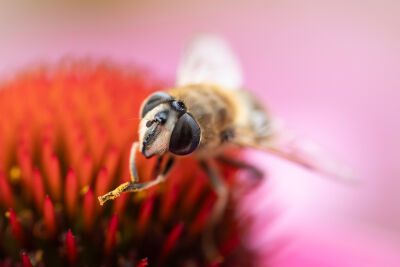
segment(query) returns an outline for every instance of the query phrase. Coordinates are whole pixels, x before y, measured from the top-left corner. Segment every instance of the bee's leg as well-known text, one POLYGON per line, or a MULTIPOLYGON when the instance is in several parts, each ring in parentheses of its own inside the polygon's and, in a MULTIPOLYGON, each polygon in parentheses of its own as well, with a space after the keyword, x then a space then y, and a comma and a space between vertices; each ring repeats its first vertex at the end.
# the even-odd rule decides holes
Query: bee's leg
POLYGON ((207 258, 211 261, 217 260, 221 257, 215 243, 215 240, 213 240, 213 232, 216 225, 221 219, 225 211, 228 201, 228 188, 224 181, 220 176, 219 173, 206 162, 201 160, 200 164, 204 170, 205 170, 213 188, 216 193, 218 198, 212 210, 211 217, 207 223, 205 231, 203 237, 203 247, 207 258))
MULTIPOLYGON (((136 183, 140 182, 139 181, 136 168, 136 153, 138 145, 138 142, 134 142, 132 145, 130 152, 130 156, 129 161, 130 171, 131 181, 136 183)), ((163 155, 162 155, 158 157, 152 176, 152 178, 156 177, 159 174, 163 157, 163 155)))
POLYGON ((138 183, 139 181, 136 168, 136 153, 138 145, 138 142, 134 142, 131 147, 129 161, 130 171, 131 181, 135 183, 138 183))
POLYGON ((226 164, 237 167, 240 169, 244 169, 249 170, 252 174, 254 178, 259 179, 263 178, 264 176, 264 175, 263 171, 252 165, 245 162, 227 157, 222 155, 217 158, 220 161, 226 164))
POLYGON ((163 155, 159 156, 158 156, 156 164, 153 171, 151 179, 152 178, 158 177, 157 176, 160 172, 161 168, 161 164, 163 159, 163 155))
POLYGON ((170 157, 161 173, 153 180, 149 182, 143 183, 138 183, 134 181, 127 182, 119 186, 115 189, 114 190, 109 192, 102 196, 99 196, 98 199, 100 203, 100 205, 103 205, 106 201, 115 199, 119 197, 121 193, 130 192, 134 192, 141 191, 158 184, 164 181, 166 176, 171 168, 174 162, 174 158, 170 157))

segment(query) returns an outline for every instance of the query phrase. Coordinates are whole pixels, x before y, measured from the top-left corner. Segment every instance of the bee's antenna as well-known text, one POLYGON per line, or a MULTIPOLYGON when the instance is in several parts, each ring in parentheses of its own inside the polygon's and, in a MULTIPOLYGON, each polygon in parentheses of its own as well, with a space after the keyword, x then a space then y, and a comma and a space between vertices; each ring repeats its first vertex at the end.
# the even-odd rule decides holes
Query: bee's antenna
POLYGON ((153 119, 155 120, 150 120, 146 122, 146 126, 147 128, 151 127, 151 125, 155 122, 157 122, 157 120, 153 119))

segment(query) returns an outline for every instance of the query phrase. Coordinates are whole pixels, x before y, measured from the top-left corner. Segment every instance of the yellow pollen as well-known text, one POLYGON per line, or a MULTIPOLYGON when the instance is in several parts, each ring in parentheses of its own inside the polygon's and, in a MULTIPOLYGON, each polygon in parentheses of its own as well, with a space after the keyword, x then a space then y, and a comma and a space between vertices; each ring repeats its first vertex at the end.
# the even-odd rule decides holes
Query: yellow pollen
POLYGON ((35 253, 34 257, 36 260, 36 262, 41 262, 43 258, 44 251, 43 250, 39 250, 35 253))
POLYGON ((80 194, 82 195, 85 195, 89 189, 89 186, 85 186, 80 190, 80 194))
POLYGON ((5 213, 5 217, 8 218, 10 217, 10 212, 8 211, 6 212, 5 213))
POLYGON ((141 201, 145 199, 146 199, 147 195, 148 194, 144 191, 140 191, 136 193, 135 193, 133 197, 135 201, 141 201))
POLYGON ((9 172, 10 179, 12 182, 16 182, 20 180, 21 178, 21 169, 17 166, 12 166, 9 172))

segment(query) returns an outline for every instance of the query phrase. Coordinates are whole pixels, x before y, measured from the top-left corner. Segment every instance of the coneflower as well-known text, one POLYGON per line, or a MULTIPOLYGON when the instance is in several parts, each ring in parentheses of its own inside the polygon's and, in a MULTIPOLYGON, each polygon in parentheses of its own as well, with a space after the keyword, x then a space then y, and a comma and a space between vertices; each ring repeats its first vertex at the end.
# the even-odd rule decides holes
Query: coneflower
MULTIPOLYGON (((204 174, 191 157, 180 158, 165 183, 147 191, 134 194, 123 194, 120 198, 100 208, 95 197, 103 194, 129 178, 128 157, 131 143, 137 139, 138 111, 142 100, 153 91, 164 89, 164 84, 153 79, 142 71, 127 70, 110 64, 96 64, 85 62, 67 62, 52 67, 38 68, 19 74, 0 86, 0 209, 0 265, 19 263, 23 266, 58 266, 62 265, 85 266, 147 266, 195 266, 218 265, 206 262, 201 244, 201 236, 215 197, 204 174)), ((226 266, 252 266, 252 253, 239 243, 243 234, 242 228, 234 216, 234 200, 216 228, 215 240, 224 258, 222 263, 226 266)), ((154 161, 138 157, 138 175, 144 181, 152 178, 154 161)), ((220 168, 231 188, 235 186, 235 169, 221 164, 220 168)))

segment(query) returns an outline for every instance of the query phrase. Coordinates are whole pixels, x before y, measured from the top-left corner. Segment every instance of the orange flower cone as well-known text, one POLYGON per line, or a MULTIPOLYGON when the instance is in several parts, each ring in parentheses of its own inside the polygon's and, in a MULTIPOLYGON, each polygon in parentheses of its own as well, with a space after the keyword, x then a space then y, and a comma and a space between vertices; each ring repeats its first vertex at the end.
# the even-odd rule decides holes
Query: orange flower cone
MULTIPOLYGON (((162 266, 173 266, 178 265, 205 266, 207 262, 202 251, 201 240, 202 232, 215 199, 215 195, 201 169, 191 157, 180 158, 164 183, 151 190, 134 194, 124 194, 118 199, 100 207, 94 197, 105 193, 129 178, 128 162, 131 143, 137 140, 138 113, 142 100, 152 92, 166 88, 164 84, 134 68, 128 69, 108 64, 96 64, 88 62, 63 62, 56 66, 32 69, 0 83, 0 213, 8 215, 0 217, 0 264, 17 263, 27 266, 56 266, 69 264, 76 266, 143 266, 155 264, 162 266)), ((243 233, 233 214, 235 206, 231 199, 230 207, 215 230, 215 239, 224 257, 224 265, 234 266, 237 259, 245 260, 251 267, 251 254, 240 242, 243 233)), ((150 180, 155 160, 138 156, 138 173, 142 181, 150 180)), ((228 184, 234 184, 235 169, 220 166, 228 184)))

